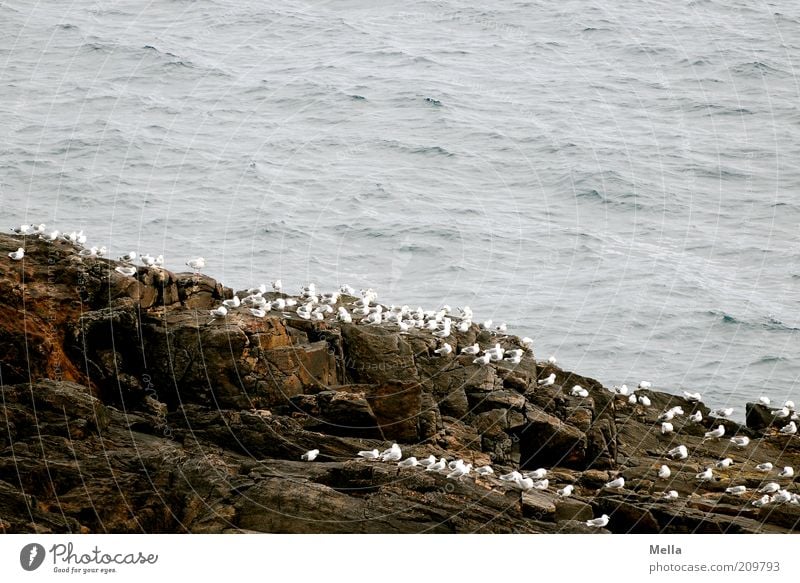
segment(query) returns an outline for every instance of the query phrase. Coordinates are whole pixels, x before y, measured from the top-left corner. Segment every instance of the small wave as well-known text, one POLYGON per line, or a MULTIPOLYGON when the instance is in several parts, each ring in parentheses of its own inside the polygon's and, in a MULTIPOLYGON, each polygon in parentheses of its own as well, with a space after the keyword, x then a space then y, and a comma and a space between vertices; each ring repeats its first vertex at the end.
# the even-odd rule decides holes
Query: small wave
POLYGON ((730 67, 730 72, 736 74, 752 76, 777 75, 784 75, 785 71, 769 65, 760 61, 752 61, 754 62, 741 63, 731 68, 730 67))

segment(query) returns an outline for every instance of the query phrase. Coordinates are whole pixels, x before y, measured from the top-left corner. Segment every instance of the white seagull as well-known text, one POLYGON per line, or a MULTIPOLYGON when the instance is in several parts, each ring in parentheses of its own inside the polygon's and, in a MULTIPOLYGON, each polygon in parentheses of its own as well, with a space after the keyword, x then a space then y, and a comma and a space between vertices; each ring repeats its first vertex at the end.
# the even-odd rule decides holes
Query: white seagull
POLYGON ((402 457, 402 453, 400 448, 397 443, 393 443, 391 447, 383 452, 382 453, 382 461, 399 461, 402 457))
POLYGON ((735 409, 731 408, 722 408, 711 411, 710 415, 724 418, 730 417, 735 409))
POLYGON ((570 395, 576 397, 580 397, 585 398, 589 396, 589 391, 578 385, 575 385, 572 389, 570 395))
POLYGON ((313 461, 319 455, 320 451, 317 449, 312 449, 301 455, 301 460, 308 461, 313 461))
POLYGON ((476 343, 471 346, 464 347, 461 351, 461 354, 468 355, 475 355, 479 353, 480 352, 480 348, 478 343, 476 343))
POLYGON ((797 433, 797 427, 795 421, 790 421, 790 423, 784 426, 780 430, 781 434, 789 435, 793 435, 797 433))
POLYGON ((700 402, 702 399, 701 394, 698 392, 691 393, 693 392, 682 391, 687 401, 694 402, 700 402))
POLYGON ((743 485, 735 486, 726 488, 725 492, 734 495, 739 496, 747 492, 747 487, 743 485))
POLYGON ((358 452, 356 456, 369 460, 376 460, 381 456, 377 448, 372 450, 363 450, 358 452))
POLYGON ((188 260, 185 264, 190 267, 193 271, 198 272, 204 268, 206 264, 205 260, 202 256, 197 258, 188 260))
POLYGON ((772 463, 770 462, 763 462, 765 463, 758 464, 755 468, 756 471, 762 472, 766 473, 771 471, 774 467, 772 463))
POLYGON ((543 468, 540 468, 536 470, 525 474, 523 476, 538 480, 543 479, 548 474, 547 470, 543 468))
POLYGON ((137 269, 132 266, 119 266, 115 268, 115 272, 122 274, 123 276, 130 277, 137 273, 137 269))
POLYGON ((600 528, 605 527, 609 521, 609 515, 604 514, 600 517, 591 519, 586 521, 585 525, 589 527, 600 528))
POLYGON ((727 457, 721 460, 720 460, 715 464, 717 468, 724 469, 728 468, 732 465, 733 461, 730 457, 727 457))
POLYGON ((790 478, 794 476, 794 471, 792 467, 791 466, 787 466, 782 469, 782 470, 778 475, 778 477, 785 478, 790 478))
POLYGON ((648 381, 640 381, 638 388, 643 389, 648 389, 652 387, 652 383, 648 381))
POLYGON ((671 472, 670 468, 666 465, 661 465, 661 466, 658 473, 659 478, 663 479, 667 479, 671 476, 671 472))
POLYGON ((678 492, 675 490, 671 490, 667 492, 666 492, 662 495, 662 499, 669 500, 673 500, 678 498, 679 496, 678 492))
POLYGON ((714 478, 712 468, 706 468, 703 472, 696 474, 696 478, 700 481, 713 481, 714 478))
POLYGON ((402 468, 415 467, 419 464, 417 458, 412 456, 402 461, 398 462, 398 468, 402 468))
POLYGON ((736 436, 731 438, 730 439, 731 443, 738 447, 742 448, 747 446, 750 442, 749 437, 745 436, 736 436))
POLYGON ((772 482, 766 484, 758 490, 758 493, 765 494, 772 494, 780 490, 782 488, 778 483, 772 482))
POLYGON ((475 471, 479 476, 483 476, 490 475, 494 473, 493 469, 489 466, 481 466, 483 467, 476 468, 475 471))
POLYGON ((670 434, 674 432, 674 427, 672 423, 666 422, 662 422, 661 427, 661 434, 664 435, 670 434))
POLYGON ((478 357, 473 360, 473 364, 487 365, 490 363, 491 359, 491 355, 489 352, 478 357))
POLYGON ((725 433, 725 428, 721 423, 716 429, 709 431, 705 433, 704 439, 714 438, 714 439, 722 437, 725 433))
POLYGON ((624 477, 621 476, 605 484, 604 488, 613 489, 620 489, 624 487, 625 483, 624 477))
POLYGON ((555 384, 556 377, 555 373, 551 373, 546 379, 539 380, 538 383, 539 386, 551 386, 555 384))
POLYGON ((17 261, 22 260, 25 254, 25 249, 21 247, 16 250, 18 251, 8 253, 8 258, 9 256, 12 260, 17 261))
POLYGON ((668 451, 667 454, 673 459, 686 459, 688 456, 688 451, 686 445, 680 445, 668 451))
POLYGON ((557 490, 557 495, 561 497, 568 497, 572 495, 574 489, 574 485, 570 484, 564 487, 564 488, 557 490))
POLYGON ((703 417, 702 413, 700 411, 696 411, 696 412, 690 415, 689 415, 688 419, 693 422, 698 423, 702 421, 703 417))
POLYGON ((438 349, 434 350, 434 353, 441 356, 446 356, 452 353, 454 351, 453 350, 452 346, 448 343, 444 343, 442 347, 438 349))

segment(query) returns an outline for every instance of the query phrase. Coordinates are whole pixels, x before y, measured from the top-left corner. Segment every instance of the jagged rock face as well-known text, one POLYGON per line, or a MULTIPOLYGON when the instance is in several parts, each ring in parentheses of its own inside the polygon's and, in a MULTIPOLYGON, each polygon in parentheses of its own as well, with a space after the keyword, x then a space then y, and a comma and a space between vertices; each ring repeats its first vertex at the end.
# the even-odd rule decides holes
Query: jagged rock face
MULTIPOLYGON (((20 246, 20 238, 0 235, 0 336, 2 391, 0 414, 0 532, 593 532, 583 522, 604 512, 613 516, 605 532, 777 532, 795 529, 797 512, 789 505, 767 511, 742 506, 723 490, 737 479, 754 488, 764 479, 750 467, 767 460, 790 466, 800 455, 792 437, 778 435, 762 421, 748 429, 726 420, 726 430, 759 439, 758 446, 741 453, 728 451, 726 440, 703 441, 712 419, 698 425, 676 419, 676 430, 698 458, 669 463, 674 472, 668 488, 680 491, 679 502, 662 501, 657 469, 674 438, 655 431, 657 414, 675 404, 707 416, 707 408, 667 394, 648 391, 653 407, 632 406, 594 381, 551 365, 539 366, 528 352, 518 366, 503 361, 480 367, 458 352, 477 341, 487 348, 499 339, 475 326, 447 338, 455 353, 438 357, 436 339, 420 329, 401 334, 393 325, 371 326, 302 319, 292 310, 270 312, 264 319, 236 309, 221 319, 208 312, 234 293, 209 277, 140 267, 132 278, 115 272, 116 261, 79 257, 71 244, 27 240, 25 261, 12 263, 6 254, 20 246), (399 469, 394 464, 354 459, 358 450, 387 447, 400 442, 405 456, 461 458, 477 466, 492 463, 497 470, 550 468, 551 487, 519 494, 493 476, 455 480, 417 468, 399 469), (694 473, 725 454, 736 457, 737 472, 725 471, 699 493, 694 473), (603 485, 619 472, 629 487, 623 493, 603 491, 603 485), (574 483, 574 497, 561 500, 554 490, 574 483), (316 462, 299 462, 301 452, 320 449, 316 462), (586 399, 568 395, 575 383, 590 391, 586 399), (556 374, 553 386, 539 386, 537 380, 556 374)), ((521 346, 515 337, 507 337, 507 346, 521 346)), ((794 491, 791 479, 781 483, 794 491)))

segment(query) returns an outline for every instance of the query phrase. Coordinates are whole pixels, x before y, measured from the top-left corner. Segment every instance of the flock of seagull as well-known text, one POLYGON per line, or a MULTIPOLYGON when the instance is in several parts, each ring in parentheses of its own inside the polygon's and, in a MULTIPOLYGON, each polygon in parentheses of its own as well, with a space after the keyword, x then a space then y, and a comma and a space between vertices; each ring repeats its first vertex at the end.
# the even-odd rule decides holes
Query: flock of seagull
MULTIPOLYGON (((394 325, 403 334, 415 329, 428 331, 438 341, 433 353, 442 358, 452 355, 456 348, 447 340, 455 329, 466 333, 473 325, 473 311, 467 306, 454 309, 446 305, 437 310, 412 309, 407 305, 386 307, 377 302, 377 294, 372 288, 358 291, 345 284, 336 292, 320 293, 312 282, 302 288, 296 299, 285 294, 280 279, 225 300, 209 312, 212 319, 228 317, 235 310, 244 310, 254 318, 263 318, 272 310, 283 312, 293 307, 298 317, 308 320, 335 319, 342 323, 359 323, 365 325, 394 325), (346 305, 340 305, 346 297, 358 299, 346 305), (269 291, 278 296, 271 299, 264 297, 269 291)), ((446 474, 447 479, 460 479, 473 475, 480 478, 495 474, 491 466, 474 467, 460 459, 448 461, 434 456, 419 460, 413 456, 403 459, 400 447, 396 443, 384 451, 359 451, 356 457, 372 461, 397 462, 398 470, 419 467, 426 471, 446 474)), ((462 348, 459 354, 473 358, 471 363, 485 366, 502 361, 516 366, 527 352, 532 353, 533 340, 525 336, 516 347, 504 347, 498 342, 485 350, 477 343, 462 348)), ((13 233, 49 241, 63 240, 80 247, 79 257, 103 257, 108 253, 106 247, 85 247, 87 238, 82 230, 62 233, 57 230, 47 232, 45 224, 12 227, 13 233)), ((499 480, 522 493, 529 490, 547 490, 550 486, 546 470, 541 468, 532 472, 515 471, 499 476, 499 480)), ((800 497, 784 489, 776 482, 770 482, 755 491, 763 496, 752 501, 754 507, 785 503, 800 504, 800 497)), ((114 271, 131 278, 137 273, 136 260, 148 268, 162 268, 165 258, 132 251, 118 258, 122 264, 114 271)), ((778 432, 785 435, 797 435, 798 414, 792 401, 788 401, 772 412, 774 418, 789 420, 778 432)), ((652 406, 649 397, 623 385, 609 389, 617 396, 626 398, 630 405, 652 406)), ((674 433, 673 419, 684 414, 682 407, 675 406, 658 416, 662 436, 674 433)), ((487 320, 478 323, 478 328, 505 339, 508 325, 487 320)), ((665 453, 670 460, 684 460, 690 457, 686 445, 679 445, 665 453)), ((726 428, 720 424, 704 434, 704 440, 723 438, 726 428)), ((186 265, 197 274, 207 265, 202 256, 187 261, 186 265)), ((695 476, 700 483, 716 480, 712 467, 708 467, 695 476)), ((605 484, 605 489, 618 490, 625 488, 625 479, 620 476, 605 484)), ((751 441, 745 436, 734 436, 728 440, 737 448, 746 448, 751 441)), ((589 527, 605 527, 609 521, 607 514, 585 522, 589 527)), ((714 418, 724 419, 733 415, 733 408, 722 408, 710 412, 714 418)), ((589 391, 576 384, 568 393, 574 397, 588 398, 589 391)), ((728 494, 742 496, 749 491, 743 484, 726 488, 728 494)), ((538 386, 547 387, 556 384, 556 373, 537 381, 538 386)), ((667 480, 672 473, 668 465, 662 464, 658 471, 658 479, 667 480)), ((685 399, 693 404, 701 401, 701 394, 683 391, 685 399)), ((793 467, 780 468, 777 478, 792 478, 794 473, 793 467)), ((21 247, 7 255, 18 262, 25 257, 25 249, 21 247)), ((313 461, 320 453, 314 448, 300 456, 304 461, 313 461)), ((575 486, 567 485, 556 492, 559 497, 570 497, 575 486)), ((756 470, 767 474, 775 469, 771 462, 757 465, 756 470)), ((725 457, 714 465, 719 469, 729 468, 734 461, 725 457)), ((703 422, 702 412, 697 411, 687 417, 691 423, 703 422)), ((662 499, 675 500, 680 496, 675 489, 662 494, 662 499)), ((650 389, 652 384, 643 380, 637 388, 650 389)), ((769 398, 760 396, 761 405, 770 406, 769 398)), ((556 359, 550 356, 548 363, 556 364, 556 359)))

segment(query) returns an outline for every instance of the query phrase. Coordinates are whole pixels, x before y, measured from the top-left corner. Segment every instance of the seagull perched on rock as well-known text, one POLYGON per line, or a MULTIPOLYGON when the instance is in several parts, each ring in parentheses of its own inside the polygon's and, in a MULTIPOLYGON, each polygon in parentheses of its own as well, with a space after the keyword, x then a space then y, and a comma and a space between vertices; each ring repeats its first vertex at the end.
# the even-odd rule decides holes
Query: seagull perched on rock
POLYGON ((794 471, 792 467, 791 466, 787 466, 782 469, 782 470, 778 475, 778 477, 785 478, 790 478, 794 476, 794 471))
POLYGON ((667 479, 671 476, 671 472, 670 468, 666 465, 661 465, 661 466, 658 472, 658 477, 661 479, 667 479))
POLYGON ((620 489, 624 487, 625 483, 624 477, 621 476, 605 484, 604 487, 610 489, 620 489))
POLYGON ((786 407, 782 407, 782 408, 775 410, 772 411, 772 415, 778 419, 781 419, 789 417, 791 415, 791 411, 786 407))
POLYGON ((780 490, 771 497, 770 501, 775 504, 781 504, 789 502, 793 500, 792 494, 785 490, 780 490))
POLYGON ((440 458, 440 460, 434 463, 427 466, 426 471, 440 472, 446 468, 447 463, 445 458, 440 458))
POLYGON ((669 500, 673 500, 678 498, 679 496, 678 492, 675 490, 671 490, 667 492, 666 492, 662 495, 662 499, 669 500))
POLYGON ((675 414, 675 412, 671 410, 670 410, 661 414, 658 418, 659 421, 670 421, 674 418, 675 414))
POLYGON ((759 403, 765 406, 770 406, 771 402, 770 398, 766 396, 760 396, 759 399, 759 403))
POLYGON ((185 264, 190 267, 193 271, 198 272, 204 268, 206 264, 205 260, 202 256, 197 258, 188 260, 185 264))
POLYGON ((301 460, 308 461, 313 461, 318 456, 320 452, 319 449, 312 449, 301 455, 301 460))
POLYGON ((224 317, 226 316, 228 312, 227 308, 223 305, 222 305, 213 310, 210 311, 210 314, 215 317, 224 317))
POLYGON ((501 475, 499 478, 500 480, 505 481, 513 482, 519 479, 523 478, 522 474, 515 470, 507 474, 501 475))
POLYGON ((787 425, 783 426, 780 430, 781 434, 789 435, 793 435, 797 433, 797 427, 795 421, 790 421, 787 425))
POLYGON ((575 385, 572 389, 570 395, 576 397, 580 397, 585 398, 589 396, 589 392, 585 389, 579 385, 575 385))
POLYGON ((8 257, 15 261, 18 261, 23 259, 25 254, 25 251, 23 247, 21 247, 16 250, 18 251, 8 253, 8 257))
POLYGON ((480 476, 485 476, 494 474, 494 470, 489 466, 482 466, 475 469, 475 473, 479 475, 480 476))
POLYGON ((133 276, 137 273, 137 269, 132 266, 119 266, 115 268, 116 272, 124 276, 129 277, 133 276))
POLYGON ((644 407, 650 407, 651 405, 651 400, 645 395, 642 395, 638 396, 638 402, 644 407))
POLYGON ((545 479, 534 482, 534 486, 533 484, 534 489, 542 490, 546 490, 549 486, 549 481, 548 479, 545 479))
POLYGON ((674 432, 674 427, 672 423, 666 422, 662 422, 661 425, 661 434, 664 435, 670 434, 674 432))
POLYGON ((734 411, 734 408, 722 408, 711 411, 710 415, 717 417, 726 418, 731 416, 734 411))
POLYGON ((648 389, 652 387, 652 383, 648 381, 640 381, 638 385, 639 390, 640 389, 648 389))
POLYGON ((608 524, 609 520, 609 515, 603 514, 602 516, 588 520, 585 523, 587 527, 600 528, 604 527, 608 524))
POLYGON ((397 443, 393 443, 391 447, 383 452, 382 451, 381 457, 382 461, 399 461, 402 457, 402 451, 397 443))
POLYGON ((768 495, 763 495, 762 497, 751 502, 751 504, 755 507, 761 507, 769 503, 770 501, 770 496, 768 495))
POLYGON ((239 297, 234 295, 232 299, 228 299, 223 301, 223 305, 224 305, 229 308, 236 308, 240 307, 241 303, 241 301, 239 297))
POLYGON ((745 436, 736 436, 731 438, 730 439, 731 443, 738 447, 742 448, 747 446, 750 442, 749 437, 745 436))
POLYGON ((688 419, 693 422, 698 423, 702 421, 703 417, 702 413, 700 411, 696 411, 696 412, 690 415, 689 415, 688 419))
POLYGON ((490 363, 491 359, 491 355, 489 352, 478 357, 473 360, 473 364, 486 365, 490 363))
POLYGON ((551 386, 555 384, 556 377, 556 373, 552 373, 546 378, 538 381, 538 385, 541 386, 551 386))
POLYGON ((433 455, 429 455, 429 457, 422 459, 418 460, 419 464, 420 465, 426 468, 432 465, 437 461, 435 456, 433 455))
POLYGON ((543 468, 536 469, 537 470, 523 474, 527 477, 531 478, 535 480, 539 480, 543 478, 548 474, 547 470, 543 468))
POLYGON ((256 308, 249 308, 249 313, 253 316, 257 318, 264 318, 266 315, 266 311, 262 309, 256 308))
POLYGON ((667 453, 671 458, 676 459, 686 459, 688 456, 688 451, 686 445, 680 445, 668 451, 667 453))
POLYGON ((449 479, 458 479, 469 474, 472 468, 472 464, 468 464, 464 465, 462 461, 462 463, 456 466, 446 477, 449 479))
POLYGON ((565 486, 564 487, 564 488, 557 490, 557 495, 561 497, 567 497, 571 496, 574 490, 574 485, 570 484, 565 486))
POLYGON ((520 477, 512 482, 512 486, 521 491, 526 491, 532 489, 534 486, 534 481, 530 478, 526 478, 520 477))
POLYGON ((415 467, 419 464, 417 458, 413 456, 399 462, 398 463, 398 468, 404 468, 415 467))
POLYGON ((696 403, 701 401, 702 399, 701 394, 698 392, 691 392, 683 391, 684 396, 686 399, 688 401, 696 403))
POLYGON ((444 343, 442 347, 433 351, 435 353, 440 356, 446 356, 452 353, 454 351, 453 350, 452 346, 448 343, 444 343))
POLYGON ((758 490, 758 493, 765 494, 772 494, 780 490, 781 488, 780 484, 773 482, 771 482, 766 484, 758 490))
POLYGON ((734 486, 726 488, 725 492, 734 495, 738 496, 742 495, 747 492, 746 486, 742 485, 737 485, 739 486, 734 486))
POLYGON ((704 439, 716 439, 722 437, 725 433, 725 428, 721 423, 717 428, 712 430, 705 433, 704 439))
POLYGON ((379 449, 374 449, 372 450, 364 450, 357 452, 357 456, 367 460, 377 460, 380 456, 379 449))
POLYGON ((733 461, 730 457, 727 457, 721 460, 720 460, 715 464, 717 468, 724 469, 728 468, 732 465, 733 461))
POLYGON ((713 472, 711 468, 707 468, 702 472, 696 474, 696 478, 700 481, 713 481, 714 479, 713 472))
POLYGON ((557 360, 555 356, 550 356, 547 361, 548 363, 552 365, 556 365, 557 364, 557 360))
POLYGON ((134 251, 130 251, 130 252, 123 255, 118 258, 119 261, 126 263, 130 263, 136 260, 138 254, 134 251))
POLYGON ((771 471, 774 467, 772 463, 770 462, 763 462, 765 463, 758 464, 755 468, 756 471, 762 472, 766 473, 771 471))
POLYGON ((473 344, 473 345, 465 347, 461 350, 461 354, 468 355, 475 355, 479 353, 480 351, 480 347, 478 343, 473 344))

